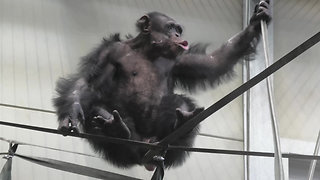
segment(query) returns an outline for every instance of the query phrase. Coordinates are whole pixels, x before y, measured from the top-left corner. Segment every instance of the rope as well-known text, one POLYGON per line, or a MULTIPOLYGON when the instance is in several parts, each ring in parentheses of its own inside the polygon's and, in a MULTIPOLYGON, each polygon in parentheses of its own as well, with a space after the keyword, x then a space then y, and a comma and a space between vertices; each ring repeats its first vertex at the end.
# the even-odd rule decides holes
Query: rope
POLYGON ((22 106, 12 105, 10 104, 0 103, 0 106, 13 108, 27 110, 32 111, 36 111, 46 113, 54 113, 54 114, 57 112, 50 110, 41 109, 37 108, 34 108, 22 106))
POLYGON ((10 143, 11 143, 27 146, 37 147, 40 148, 52 150, 62 152, 74 154, 85 156, 97 158, 101 158, 93 155, 82 153, 72 151, 64 150, 56 148, 44 146, 32 144, 18 141, 12 140, 8 140, 4 138, 1 138, 0 136, 0 140, 3 141, 10 143))
MULTIPOLYGON (((9 104, 0 103, 0 106, 13 108, 25 110, 41 112, 46 113, 54 114, 56 113, 55 111, 42 109, 29 107, 24 106, 20 106, 9 104)), ((229 140, 234 141, 235 141, 244 142, 242 141, 244 140, 230 137, 228 137, 213 135, 204 133, 200 133, 197 135, 202 136, 216 138, 229 140)))
MULTIPOLYGON (((84 133, 69 133, 68 136, 81 138, 90 139, 94 139, 112 143, 127 145, 133 145, 142 147, 150 149, 162 149, 162 146, 160 146, 156 144, 152 144, 144 142, 131 140, 125 139, 117 138, 106 136, 97 135, 84 133)), ((34 126, 27 125, 15 123, 0 121, 0 125, 10 126, 13 127, 26 129, 43 132, 54 134, 58 134, 63 135, 62 132, 59 131, 55 129, 46 128, 34 126)))
POLYGON ((139 180, 139 179, 132 177, 122 175, 102 170, 84 166, 72 163, 56 160, 48 158, 36 157, 20 155, 21 154, 16 154, 14 155, 20 158, 37 164, 51 168, 60 170, 72 173, 83 175, 90 177, 101 179, 123 180, 139 180))
MULTIPOLYGON (((17 148, 20 144, 13 143, 12 141, 9 141, 10 145, 7 153, 0 153, 5 155, 4 158, 8 160, 6 164, 7 164, 8 162, 12 163, 12 157, 16 156, 25 160, 44 166, 51 168, 60 170, 77 174, 84 175, 90 177, 102 179, 123 180, 139 180, 136 178, 127 176, 114 173, 94 168, 88 167, 81 165, 47 158, 28 156, 21 155, 16 153, 17 148)), ((10 168, 5 168, 8 166, 6 165, 5 166, 3 172, 1 172, 0 176, 2 175, 6 177, 6 176, 11 175, 11 165, 10 163, 10 168)), ((8 141, 9 140, 3 140, 3 138, 1 139, 4 141, 8 141)))
MULTIPOLYGON (((218 154, 240 155, 258 156, 267 157, 274 157, 274 153, 266 152, 251 151, 231 150, 216 149, 206 148, 196 148, 186 147, 182 146, 168 145, 168 150, 184 151, 193 152, 207 153, 218 154)), ((320 160, 320 156, 316 155, 306 155, 287 153, 283 153, 283 158, 306 159, 304 160, 320 160)), ((60 151, 71 153, 80 154, 80 153, 70 151, 66 151, 49 147, 34 145, 38 147, 60 151)), ((17 141, 4 140, 4 141, 15 144, 24 145, 23 143, 21 144, 17 141)), ((8 152, 2 152, 0 155, 4 155, 8 154, 8 152)), ((81 155, 86 155, 86 154, 81 153, 81 155)), ((0 139, 3 140, 3 138, 0 139)), ((88 155, 88 156, 92 156, 90 155, 88 155)), ((28 145, 30 144, 25 144, 28 145)))
MULTIPOLYGON (((234 150, 230 150, 202 148, 194 148, 179 146, 168 145, 168 150, 175 150, 193 152, 199 152, 204 153, 219 154, 238 155, 258 156, 263 157, 275 157, 275 153, 266 152, 248 151, 234 150)), ((303 159, 306 160, 320 160, 320 156, 312 155, 306 155, 290 153, 284 153, 282 154, 283 158, 303 159)))
MULTIPOLYGON (((211 115, 239 96, 252 87, 270 75, 278 70, 285 65, 290 62, 304 52, 320 41, 320 31, 313 36, 304 42, 287 54, 274 63, 263 71, 234 90, 215 103, 205 110, 200 113, 196 116, 185 123, 158 143, 164 147, 174 141, 188 132, 198 124, 211 115)), ((157 152, 149 150, 142 161, 147 162, 151 160, 153 156, 157 155, 157 152)))

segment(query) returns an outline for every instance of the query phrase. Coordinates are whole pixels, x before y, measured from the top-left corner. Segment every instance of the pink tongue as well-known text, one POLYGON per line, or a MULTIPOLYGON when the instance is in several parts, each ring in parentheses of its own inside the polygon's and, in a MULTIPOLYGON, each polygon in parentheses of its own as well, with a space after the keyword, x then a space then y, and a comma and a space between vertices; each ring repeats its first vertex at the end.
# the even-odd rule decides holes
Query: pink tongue
POLYGON ((179 43, 180 47, 181 47, 186 50, 190 49, 189 48, 188 43, 187 41, 184 41, 179 43))
POLYGON ((146 164, 144 165, 147 170, 149 171, 153 171, 155 168, 155 166, 150 164, 146 164))

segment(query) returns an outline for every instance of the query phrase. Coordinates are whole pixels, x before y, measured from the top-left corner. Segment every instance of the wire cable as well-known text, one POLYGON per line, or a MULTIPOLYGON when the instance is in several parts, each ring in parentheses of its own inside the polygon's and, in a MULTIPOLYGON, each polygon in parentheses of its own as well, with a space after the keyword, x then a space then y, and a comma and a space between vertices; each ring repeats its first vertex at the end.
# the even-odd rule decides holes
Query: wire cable
POLYGON ((23 106, 14 105, 2 103, 0 103, 0 106, 12 108, 27 110, 31 111, 35 111, 39 112, 48 113, 55 114, 56 112, 52 110, 48 110, 36 108, 27 107, 23 106))
POLYGON ((97 158, 101 158, 93 155, 89 154, 88 154, 77 152, 65 150, 60 149, 51 147, 44 146, 33 144, 23 142, 14 140, 10 140, 0 137, 0 140, 3 141, 10 143, 11 143, 27 146, 36 147, 46 149, 62 152, 74 154, 85 156, 97 158))
MULTIPOLYGON (((207 153, 218 154, 238 155, 258 156, 263 157, 275 157, 275 153, 269 152, 248 151, 234 150, 215 149, 207 148, 193 148, 180 146, 168 145, 168 150, 175 150, 193 152, 207 153)), ((308 155, 289 153, 283 153, 283 158, 303 159, 306 160, 320 160, 320 156, 312 155, 308 155)))
MULTIPOLYGON (((162 146, 161 146, 157 144, 148 143, 140 141, 131 140, 127 139, 118 138, 106 136, 98 135, 83 133, 69 133, 67 136, 82 138, 89 139, 101 140, 101 141, 119 144, 133 145, 142 147, 150 149, 162 149, 162 146)), ((0 121, 0 125, 10 126, 13 127, 27 129, 37 131, 54 134, 58 134, 63 135, 63 133, 61 131, 54 129, 40 127, 27 125, 15 123, 8 122, 4 121, 0 121)))

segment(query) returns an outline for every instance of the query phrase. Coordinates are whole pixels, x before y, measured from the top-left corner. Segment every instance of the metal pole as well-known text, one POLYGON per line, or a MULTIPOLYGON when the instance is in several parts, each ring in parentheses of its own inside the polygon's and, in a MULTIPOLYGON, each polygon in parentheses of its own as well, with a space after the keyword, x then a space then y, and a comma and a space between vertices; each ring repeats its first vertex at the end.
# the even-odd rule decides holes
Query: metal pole
MULTIPOLYGON (((273 95, 272 91, 271 80, 270 76, 266 78, 269 102, 271 114, 272 126, 274 142, 275 158, 275 179, 278 180, 284 180, 284 174, 282 158, 280 140, 278 126, 275 111, 273 99, 273 95)), ((269 52, 268 40, 267 33, 267 25, 265 21, 261 21, 261 28, 264 51, 265 56, 266 68, 268 67, 270 63, 269 52)))
MULTIPOLYGON (((243 148, 244 152, 249 150, 249 124, 249 118, 250 98, 249 100, 250 94, 250 89, 243 94, 243 140, 244 138, 243 148)), ((249 24, 250 14, 250 0, 243 0, 243 29, 249 24)), ((249 62, 246 58, 243 64, 243 72, 242 76, 243 80, 243 83, 249 80, 250 79, 249 62)), ((244 155, 244 180, 249 180, 249 161, 248 156, 244 155)))
MULTIPOLYGON (((316 166, 317 160, 312 160, 310 165, 309 172, 308 180, 313 180, 314 173, 316 166)), ((316 156, 319 154, 320 140, 320 130, 319 132, 315 148, 314 153, 315 157, 316 156)))

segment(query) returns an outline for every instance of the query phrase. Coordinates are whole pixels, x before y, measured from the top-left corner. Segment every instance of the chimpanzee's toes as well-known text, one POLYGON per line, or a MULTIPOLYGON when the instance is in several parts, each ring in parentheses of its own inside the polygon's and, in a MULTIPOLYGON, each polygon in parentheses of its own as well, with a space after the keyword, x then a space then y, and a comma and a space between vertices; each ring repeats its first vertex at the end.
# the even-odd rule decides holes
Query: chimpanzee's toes
POLYGON ((70 128, 71 132, 74 133, 80 133, 80 128, 77 126, 75 126, 71 125, 70 128))
POLYGON ((115 123, 121 122, 122 120, 122 119, 118 111, 116 110, 115 109, 112 113, 112 114, 114 118, 115 123))
POLYGON ((79 124, 76 124, 76 120, 70 120, 69 116, 68 118, 66 118, 59 122, 58 130, 63 133, 61 134, 64 136, 70 135, 68 134, 72 133, 80 133, 80 129, 79 124))
POLYGON ((61 135, 66 136, 71 133, 70 132, 70 131, 68 127, 59 127, 58 130, 63 134, 61 135))
POLYGON ((111 128, 116 130, 117 132, 117 136, 123 138, 127 138, 127 139, 131 137, 131 133, 130 130, 125 123, 117 110, 114 110, 112 113, 112 114, 114 118, 114 119, 111 124, 112 127, 111 128))
POLYGON ((131 137, 131 133, 129 129, 125 123, 123 122, 122 118, 117 110, 114 110, 111 117, 105 118, 104 116, 100 115, 95 116, 92 120, 91 123, 92 130, 93 130, 97 132, 101 132, 108 136, 123 138, 125 138, 127 139, 131 137))

